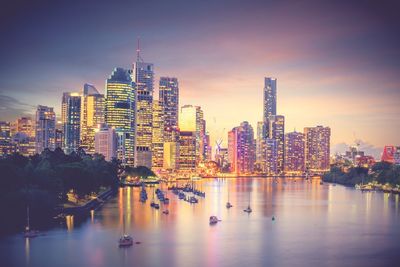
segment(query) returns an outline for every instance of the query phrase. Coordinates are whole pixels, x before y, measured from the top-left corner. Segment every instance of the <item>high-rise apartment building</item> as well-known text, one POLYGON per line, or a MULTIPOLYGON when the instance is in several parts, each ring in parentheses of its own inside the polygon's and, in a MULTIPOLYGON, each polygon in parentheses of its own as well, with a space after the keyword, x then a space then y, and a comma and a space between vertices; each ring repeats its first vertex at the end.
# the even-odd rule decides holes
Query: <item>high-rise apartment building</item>
POLYGON ((197 165, 196 144, 197 144, 196 133, 195 131, 182 131, 180 132, 179 141, 179 170, 186 171, 193 171, 196 169, 197 165))
POLYGON ((4 157, 5 156, 13 153, 13 146, 11 140, 11 126, 10 122, 2 121, 0 121, 0 157, 4 157))
POLYGON ((14 133, 12 135, 12 142, 15 147, 15 151, 25 156, 29 156, 34 155, 36 151, 35 144, 35 127, 34 122, 31 118, 27 117, 21 117, 16 120, 13 124, 13 128, 14 133))
POLYGON ((264 81, 264 85, 263 106, 263 118, 265 122, 269 116, 273 115, 277 115, 277 79, 275 78, 265 77, 264 81))
POLYGON ((121 160, 123 164, 134 166, 135 156, 134 146, 135 138, 135 115, 136 111, 135 100, 135 85, 132 81, 128 71, 122 68, 115 68, 110 77, 106 81, 105 106, 105 123, 107 123, 108 127, 114 128, 118 137, 118 142, 117 157, 121 160))
POLYGON ((228 134, 228 153, 229 161, 231 165, 231 172, 235 173, 240 174, 252 173, 254 171, 255 153, 254 133, 253 129, 249 123, 245 121, 240 124, 240 126, 233 128, 228 134))
POLYGON ((268 138, 277 140, 277 171, 279 172, 283 172, 284 170, 284 161, 285 157, 284 142, 284 136, 285 121, 284 116, 280 115, 272 115, 267 118, 267 120, 268 138))
POLYGON ((99 93, 94 86, 89 84, 85 84, 83 89, 82 96, 81 118, 80 141, 80 145, 85 151, 87 153, 91 154, 95 152, 94 141, 95 131, 100 125, 104 123, 104 95, 99 93))
POLYGON ((306 169, 312 172, 321 172, 328 171, 330 167, 330 139, 331 131, 329 127, 317 126, 315 127, 308 127, 304 128, 305 142, 305 159, 306 169))
POLYGON ((264 167, 264 172, 269 175, 275 175, 279 174, 278 163, 278 142, 276 139, 266 138, 265 140, 264 149, 265 157, 264 155, 265 160, 264 167))
POLYGON ((285 172, 301 174, 305 171, 305 145, 304 134, 296 131, 285 134, 285 172))
POLYGON ((63 122, 64 144, 64 153, 69 154, 74 151, 76 152, 78 150, 80 143, 80 134, 81 112, 81 95, 78 93, 64 93, 62 99, 62 113, 65 118, 62 118, 63 122))
POLYGON ((41 153, 45 149, 55 150, 55 136, 56 116, 53 108, 45 106, 39 105, 36 111, 35 135, 36 145, 36 153, 41 153))

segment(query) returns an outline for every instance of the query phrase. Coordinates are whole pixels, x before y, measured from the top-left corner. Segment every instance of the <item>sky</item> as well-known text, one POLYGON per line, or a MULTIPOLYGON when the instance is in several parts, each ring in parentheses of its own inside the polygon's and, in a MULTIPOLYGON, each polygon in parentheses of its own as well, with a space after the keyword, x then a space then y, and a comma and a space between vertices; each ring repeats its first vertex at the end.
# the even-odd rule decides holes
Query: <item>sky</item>
MULTIPOLYGON (((81 90, 84 83, 92 83, 103 93, 106 79, 115 67, 129 68, 135 59, 137 40, 139 36, 143 61, 154 63, 157 89, 159 76, 177 77, 180 85, 180 105, 188 104, 199 105, 203 109, 212 141, 222 138, 226 147, 227 131, 245 121, 249 121, 256 132, 256 123, 262 119, 263 77, 276 77, 278 81, 278 113, 286 117, 286 133, 294 130, 302 131, 304 127, 322 125, 331 127, 332 152, 342 151, 356 140, 361 140, 361 148, 378 157, 383 146, 389 144, 400 145, 400 79, 400 17, 397 13, 400 5, 394 1, 239 1, 233 0, 217 1, 153 1, 21 1, 17 0, 1 6, 0 15, 0 120, 13 120, 19 116, 33 113, 37 104, 53 106, 59 115, 62 92, 81 90)), ((158 90, 153 95, 158 98, 158 90)))

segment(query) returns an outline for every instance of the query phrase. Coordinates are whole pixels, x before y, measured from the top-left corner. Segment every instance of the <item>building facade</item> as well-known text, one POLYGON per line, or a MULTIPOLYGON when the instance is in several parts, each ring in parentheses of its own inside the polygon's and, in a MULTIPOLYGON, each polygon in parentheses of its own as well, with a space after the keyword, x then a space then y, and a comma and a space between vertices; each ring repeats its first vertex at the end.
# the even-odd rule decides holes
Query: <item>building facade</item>
POLYGON ((104 124, 99 125, 99 127, 95 132, 94 141, 94 145, 95 153, 102 154, 105 158, 105 160, 110 161, 114 158, 117 158, 118 142, 117 134, 114 128, 110 128, 107 124, 103 123, 104 124))
POLYGON ((161 103, 163 110, 164 121, 165 127, 177 127, 179 119, 179 86, 177 78, 171 77, 160 77, 159 86, 159 100, 161 103))
POLYGON ((263 98, 263 118, 265 122, 269 116, 273 115, 277 115, 277 78, 265 77, 264 80, 264 88, 263 93, 264 91, 263 98))
POLYGON ((308 127, 304 128, 305 142, 305 165, 307 171, 316 172, 324 172, 330 170, 330 139, 331 131, 329 127, 318 126, 314 127, 308 127))
POLYGON ((36 110, 35 129, 35 135, 36 153, 40 154, 45 149, 55 150, 55 138, 56 116, 53 108, 45 106, 39 105, 36 110))
POLYGON ((152 145, 152 168, 156 170, 157 169, 163 169, 163 161, 164 157, 163 153, 164 147, 164 122, 165 124, 163 109, 160 101, 153 101, 153 122, 152 145))
POLYGON ((255 150, 254 133, 253 129, 249 123, 245 121, 240 124, 240 126, 233 128, 228 134, 228 155, 230 163, 232 173, 241 174, 248 174, 254 172, 255 154, 255 150))
POLYGON ((305 171, 305 145, 304 134, 299 132, 292 132, 285 135, 285 172, 290 173, 295 173, 300 174, 305 171))
POLYGON ((135 121, 136 117, 135 94, 135 85, 132 81, 128 71, 122 68, 115 68, 110 77, 106 81, 105 108, 105 123, 107 123, 108 127, 114 128, 118 137, 117 158, 121 160, 124 165, 134 166, 135 162, 135 153, 134 149, 135 141, 135 121))
POLYGON ((64 109, 64 114, 65 118, 63 119, 64 123, 63 125, 64 139, 64 151, 67 155, 74 151, 76 152, 80 145, 80 135, 81 113, 81 95, 78 93, 64 93, 62 100, 62 113, 64 109))
POLYGON ((284 116, 280 115, 272 115, 267 118, 268 131, 268 138, 277 140, 277 171, 279 172, 283 172, 284 170, 285 148, 284 150, 285 124, 285 120, 284 116))

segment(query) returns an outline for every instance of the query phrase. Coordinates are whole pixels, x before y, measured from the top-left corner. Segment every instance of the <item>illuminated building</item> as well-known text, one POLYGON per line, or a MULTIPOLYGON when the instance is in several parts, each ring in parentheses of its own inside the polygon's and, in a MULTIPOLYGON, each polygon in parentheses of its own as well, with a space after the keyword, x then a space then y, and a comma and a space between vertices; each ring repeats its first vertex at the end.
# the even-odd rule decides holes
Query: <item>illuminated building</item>
POLYGON ((179 170, 189 171, 193 171, 196 169, 197 163, 196 146, 197 140, 195 131, 182 131, 180 132, 179 141, 179 170))
POLYGON ((36 147, 36 153, 41 153, 45 149, 55 150, 55 134, 56 118, 54 110, 52 107, 43 106, 39 105, 36 111, 35 133, 36 147))
POLYGON ((11 141, 11 125, 9 122, 1 121, 0 122, 0 157, 5 157, 3 156, 9 155, 13 153, 13 147, 11 141))
POLYGON ((270 115, 267 120, 268 138, 275 139, 277 142, 277 169, 278 173, 283 172, 284 168, 285 151, 284 148, 284 131, 285 121, 284 116, 280 115, 270 115))
POLYGON ((120 68, 115 68, 110 77, 106 81, 105 108, 105 123, 107 123, 108 127, 114 128, 118 137, 117 158, 121 160, 123 164, 127 165, 134 166, 135 121, 135 115, 136 111, 135 102, 135 86, 127 70, 120 68))
POLYGON ((357 146, 350 146, 348 151, 345 152, 345 157, 349 159, 354 165, 356 162, 356 157, 363 157, 365 155, 364 151, 360 151, 357 146))
POLYGON ((393 157, 394 155, 394 163, 398 165, 400 165, 400 146, 396 146, 395 149, 393 157))
POLYGON ((159 86, 159 100, 161 103, 163 110, 164 121, 165 127, 178 127, 179 105, 179 86, 177 78, 167 77, 160 77, 159 86))
POLYGON ((264 171, 269 175, 274 175, 279 174, 278 161, 278 141, 275 139, 267 138, 266 137, 264 146, 265 158, 265 162, 264 171))
POLYGON ((114 158, 117 158, 117 149, 118 141, 116 132, 114 128, 111 128, 107 126, 108 125, 104 123, 100 125, 99 124, 99 128, 95 130, 94 141, 94 145, 95 153, 102 154, 105 158, 105 160, 110 161, 114 158))
POLYGON ((28 117, 21 117, 16 120, 13 125, 12 143, 15 145, 15 151, 25 156, 30 156, 36 154, 35 141, 35 130, 34 123, 32 119, 28 117))
POLYGON ((257 128, 256 149, 256 162, 257 170, 260 171, 265 172, 265 142, 267 135, 267 127, 266 122, 262 121, 257 123, 257 128))
POLYGON ((328 171, 330 167, 330 139, 331 131, 329 127, 317 126, 315 127, 308 127, 304 128, 305 142, 305 156, 306 170, 313 172, 321 172, 328 171))
POLYGON ((197 163, 205 158, 204 140, 205 136, 205 122, 203 118, 203 112, 199 106, 185 105, 181 107, 179 117, 179 127, 181 132, 194 132, 196 140, 195 151, 196 159, 197 163))
POLYGON ((304 134, 299 132, 295 132, 287 133, 285 136, 285 172, 300 173, 304 172, 305 168, 305 147, 304 134))
POLYGON ((94 141, 95 130, 104 122, 104 95, 99 93, 94 86, 89 84, 85 84, 83 89, 82 100, 81 116, 80 145, 84 149, 86 153, 92 154, 95 152, 94 141))
POLYGON ((163 109, 160 101, 154 101, 153 104, 153 123, 152 146, 152 168, 155 169, 162 169, 163 167, 163 159, 164 137, 163 139, 164 133, 164 122, 165 124, 163 109))
POLYGON ((233 128, 228 134, 228 153, 229 161, 231 165, 231 172, 235 173, 240 174, 252 173, 254 171, 255 153, 254 134, 253 129, 249 123, 245 121, 240 124, 240 126, 233 128))
POLYGON ((265 77, 264 81, 264 85, 263 106, 263 120, 265 121, 267 120, 269 116, 278 114, 277 113, 277 79, 275 78, 265 77))
POLYGON ((81 110, 81 97, 79 93, 64 93, 62 100, 62 111, 64 118, 62 118, 63 123, 64 141, 64 153, 69 154, 74 151, 76 152, 78 150, 80 143, 80 132, 81 110))
POLYGON ((63 131, 61 129, 57 129, 56 127, 55 134, 55 148, 61 148, 62 150, 63 144, 63 131))
POLYGON ((381 161, 392 163, 400 164, 400 146, 386 145, 388 146, 385 146, 381 157, 381 161))
POLYGON ((215 160, 220 168, 221 171, 225 171, 229 165, 229 161, 228 150, 227 148, 220 148, 218 154, 216 154, 215 159, 215 160))
POLYGON ((136 143, 135 166, 145 166, 151 169, 152 161, 152 153, 151 149, 152 145, 152 118, 153 98, 154 76, 153 64, 143 62, 139 54, 140 51, 138 46, 137 55, 137 60, 133 63, 131 75, 132 75, 132 79, 136 84, 137 95, 136 112, 136 143))
POLYGON ((179 168, 179 142, 165 142, 163 145, 163 168, 169 170, 175 170, 179 168))

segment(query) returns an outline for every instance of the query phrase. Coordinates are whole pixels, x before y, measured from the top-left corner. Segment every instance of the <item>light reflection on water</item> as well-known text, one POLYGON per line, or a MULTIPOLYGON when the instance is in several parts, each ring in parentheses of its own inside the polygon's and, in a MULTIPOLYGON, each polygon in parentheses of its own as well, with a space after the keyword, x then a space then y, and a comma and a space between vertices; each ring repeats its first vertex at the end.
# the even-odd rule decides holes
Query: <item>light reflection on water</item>
MULTIPOLYGON (((206 191, 206 198, 193 205, 179 199, 169 191, 170 204, 157 210, 150 208, 154 188, 147 188, 149 200, 144 204, 139 202, 139 188, 128 188, 120 189, 115 198, 106 203, 101 209, 91 212, 89 218, 81 225, 74 223, 74 216, 67 216, 65 228, 49 230, 45 235, 29 240, 18 235, 0 239, 0 255, 6 266, 178 266, 288 266, 383 266, 392 265, 399 260, 400 239, 399 196, 373 192, 362 193, 353 189, 328 184, 320 185, 318 180, 305 181, 301 179, 261 179, 212 179, 196 182, 196 187, 206 191), (117 241, 123 231, 124 225, 127 232, 133 235, 134 239, 143 243, 127 248, 118 248, 117 241), (217 215, 223 221, 211 227, 207 222, 210 215, 217 215), (254 211, 250 215, 243 212, 249 202, 254 211), (230 202, 234 205, 229 210, 224 207, 229 197, 230 202), (161 213, 166 207, 170 212, 169 216, 161 213), (271 220, 272 216, 276 217, 275 221, 271 220)), ((166 185, 162 189, 166 191, 166 185)))

